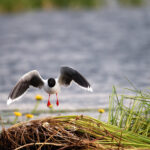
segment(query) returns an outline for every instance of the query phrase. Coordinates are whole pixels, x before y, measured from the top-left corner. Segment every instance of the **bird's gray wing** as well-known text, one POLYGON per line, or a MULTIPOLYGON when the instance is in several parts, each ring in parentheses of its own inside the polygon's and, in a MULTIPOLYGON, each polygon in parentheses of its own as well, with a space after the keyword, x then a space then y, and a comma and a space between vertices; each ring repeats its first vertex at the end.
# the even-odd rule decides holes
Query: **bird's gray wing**
POLYGON ((77 71, 69 67, 61 67, 60 71, 60 75, 58 80, 61 85, 64 85, 69 86, 72 80, 82 87, 90 91, 92 91, 92 89, 89 83, 85 78, 86 77, 82 77, 84 76, 82 75, 77 71))
POLYGON ((27 89, 31 86, 38 88, 41 88, 44 84, 43 80, 40 75, 38 71, 34 70, 32 71, 31 71, 22 76, 15 86, 14 87, 10 93, 8 99, 7 104, 9 104, 16 100, 21 98, 21 96, 25 93, 27 89))

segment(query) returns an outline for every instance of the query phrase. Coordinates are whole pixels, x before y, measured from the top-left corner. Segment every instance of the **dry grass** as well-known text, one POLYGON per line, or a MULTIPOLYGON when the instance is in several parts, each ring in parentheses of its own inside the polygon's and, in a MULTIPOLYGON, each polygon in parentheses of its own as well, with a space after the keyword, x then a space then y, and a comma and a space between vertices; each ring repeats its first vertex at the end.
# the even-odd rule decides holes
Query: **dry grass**
POLYGON ((89 134, 81 131, 84 130, 81 126, 76 126, 74 121, 78 119, 79 118, 75 118, 71 123, 71 120, 66 122, 66 120, 62 120, 54 118, 44 118, 46 119, 34 120, 28 122, 24 122, 17 124, 13 126, 8 129, 3 129, 1 134, 0 137, 0 149, 7 150, 11 149, 10 150, 14 149, 16 150, 25 149, 40 150, 55 149, 53 150, 60 149, 58 150, 67 149, 83 149, 100 147, 103 148, 103 146, 93 143, 93 139, 94 141, 96 139, 89 134))
POLYGON ((48 150, 46 149, 55 150, 68 150, 73 149, 71 150, 100 149, 131 149, 135 148, 144 149, 148 149, 150 148, 149 144, 150 140, 143 137, 138 138, 135 134, 133 136, 122 129, 116 127, 102 122, 90 117, 84 116, 66 116, 50 118, 51 117, 42 119, 29 121, 16 124, 11 127, 7 129, 3 129, 0 135, 0 149, 5 150, 13 150, 11 149, 20 150, 48 150))

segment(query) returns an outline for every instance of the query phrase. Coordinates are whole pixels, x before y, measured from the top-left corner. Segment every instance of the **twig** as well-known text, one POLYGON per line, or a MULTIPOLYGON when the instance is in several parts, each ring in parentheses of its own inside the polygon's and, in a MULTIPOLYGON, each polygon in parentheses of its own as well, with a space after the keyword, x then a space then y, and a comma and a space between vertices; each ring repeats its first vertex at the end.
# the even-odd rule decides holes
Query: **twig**
MULTIPOLYGON (((19 150, 28 146, 37 145, 43 145, 43 143, 28 143, 30 144, 26 144, 15 149, 15 150, 19 150)), ((62 144, 52 143, 44 143, 44 145, 48 145, 59 146, 66 146, 66 144, 62 144)))

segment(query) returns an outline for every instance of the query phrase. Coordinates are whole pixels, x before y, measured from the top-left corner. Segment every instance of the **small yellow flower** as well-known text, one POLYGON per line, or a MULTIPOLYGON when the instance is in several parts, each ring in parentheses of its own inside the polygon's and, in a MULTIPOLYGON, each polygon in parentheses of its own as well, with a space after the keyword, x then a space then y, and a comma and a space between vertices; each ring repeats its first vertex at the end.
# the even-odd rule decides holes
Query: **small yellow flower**
POLYGON ((47 107, 52 108, 53 108, 53 105, 52 104, 47 107))
POLYGON ((26 114, 26 116, 25 114, 26 118, 33 118, 35 116, 31 114, 26 114))
POLYGON ((100 113, 104 113, 106 111, 103 109, 98 109, 99 114, 100 113))
POLYGON ((22 113, 18 112, 14 112, 14 115, 17 117, 22 116, 22 113))
POLYGON ((42 100, 44 98, 40 95, 38 93, 35 97, 36 100, 42 100))

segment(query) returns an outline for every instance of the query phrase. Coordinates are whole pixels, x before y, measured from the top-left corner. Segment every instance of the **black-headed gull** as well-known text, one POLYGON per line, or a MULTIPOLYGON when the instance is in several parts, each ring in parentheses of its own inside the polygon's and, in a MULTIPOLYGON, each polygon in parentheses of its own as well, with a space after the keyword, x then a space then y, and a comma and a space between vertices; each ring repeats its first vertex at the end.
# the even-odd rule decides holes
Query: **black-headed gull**
POLYGON ((58 107, 59 103, 57 93, 59 93, 62 85, 65 86, 69 86, 71 82, 72 81, 76 82, 78 85, 87 90, 92 92, 93 91, 88 81, 77 71, 69 67, 61 67, 60 72, 60 74, 58 78, 52 78, 46 79, 46 80, 42 78, 37 70, 34 70, 29 72, 22 76, 10 93, 8 98, 7 103, 8 105, 13 102, 21 98, 30 86, 31 86, 42 89, 49 94, 48 103, 47 101, 47 106, 51 105, 50 100, 50 94, 56 94, 57 99, 56 103, 58 107))

